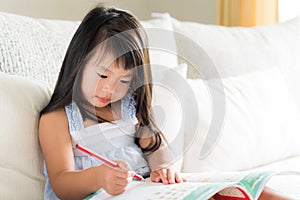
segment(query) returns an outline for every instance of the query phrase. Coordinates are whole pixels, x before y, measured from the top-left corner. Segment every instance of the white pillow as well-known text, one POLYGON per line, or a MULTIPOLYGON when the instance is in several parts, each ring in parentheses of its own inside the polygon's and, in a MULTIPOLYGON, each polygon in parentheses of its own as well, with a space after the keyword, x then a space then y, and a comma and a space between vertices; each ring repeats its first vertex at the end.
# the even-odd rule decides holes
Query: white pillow
POLYGON ((145 29, 149 40, 149 49, 150 63, 153 65, 161 65, 166 67, 173 68, 178 65, 177 53, 175 38, 173 31, 172 21, 170 15, 167 13, 152 13, 152 19, 140 22, 145 29))
MULTIPOLYGON (((298 78, 300 73, 300 16, 291 20, 281 23, 274 24, 266 26, 248 27, 229 27, 213 25, 208 25, 192 22, 182 22, 172 18, 178 52, 180 54, 184 53, 195 57, 195 48, 191 48, 190 44, 186 40, 190 40, 198 47, 208 54, 197 59, 200 71, 207 70, 205 67, 210 68, 212 63, 221 77, 229 77, 247 73, 258 70, 262 70, 275 67, 279 68, 287 81, 289 89, 296 100, 298 109, 300 110, 300 79, 298 78), (211 59, 208 62, 207 58, 211 59)), ((189 66, 187 77, 195 77, 195 70, 189 66)))
POLYGON ((176 131, 178 134, 183 118, 182 107, 184 102, 181 102, 180 95, 180 84, 174 83, 179 76, 181 76, 183 81, 185 81, 187 69, 187 66, 184 62, 173 69, 166 71, 163 77, 158 77, 161 69, 155 68, 153 71, 154 74, 153 79, 153 106, 155 116, 159 127, 165 134, 169 142, 172 142, 176 136, 176 131))
MULTIPOLYGON (((175 32, 188 38, 204 50, 209 56, 222 77, 232 76, 246 73, 257 70, 275 67, 279 67, 283 71, 290 70, 294 68, 299 69, 300 63, 300 56, 298 55, 300 51, 300 16, 298 17, 286 22, 266 26, 250 27, 229 27, 213 25, 208 25, 192 22, 182 22, 172 18, 173 27, 175 32)), ((188 43, 182 38, 175 35, 178 51, 188 51, 191 55, 195 49, 191 49, 190 44, 188 43)))
POLYGON ((34 78, 49 84, 52 88, 56 82, 66 50, 71 38, 80 22, 69 21, 40 19, 0 12, 0 40, 1 42, 0 57, 3 58, 0 63, 0 71, 21 76, 34 78))
POLYGON ((0 73, 0 105, 1 110, 0 115, 0 138, 1 136, 0 145, 0 199, 43 199, 44 185, 44 178, 42 172, 42 159, 38 139, 38 131, 39 113, 43 107, 47 104, 50 98, 50 90, 44 85, 39 82, 18 76, 8 75, 4 73, 0 73))
POLYGON ((225 116, 222 130, 217 144, 206 157, 200 159, 200 154, 206 137, 209 137, 208 132, 211 125, 211 119, 217 112, 214 108, 210 94, 214 90, 220 89, 214 87, 213 80, 208 80, 212 87, 208 88, 203 79, 188 80, 195 93, 199 106, 198 113, 200 117, 199 130, 191 146, 187 151, 184 157, 183 171, 187 172, 208 171, 219 170, 223 171, 244 170, 266 164, 300 154, 300 146, 298 145, 300 138, 300 115, 294 100, 287 86, 287 82, 278 68, 262 70, 242 75, 235 76, 222 79, 225 93, 225 116))
MULTIPOLYGON (((80 23, 79 21, 69 21, 57 20, 39 19, 1 12, 0 13, 0 38, 1 44, 0 53, 0 57, 3 58, 0 62, 0 71, 10 74, 14 74, 37 79, 46 83, 52 88, 53 88, 56 82, 67 48, 72 37, 80 23)), ((150 46, 159 46, 156 44, 165 44, 170 46, 175 52, 176 50, 175 39, 172 30, 172 26, 170 16, 167 14, 156 15, 152 20, 141 21, 142 25, 148 29, 151 33, 149 36, 150 46), (158 38, 159 35, 152 31, 154 27, 164 31, 165 37, 158 38)), ((167 53, 161 50, 154 49, 150 49, 150 63, 173 67, 178 65, 177 56, 173 54, 167 53)))
MULTIPOLYGON (((225 117, 227 125, 224 125, 224 138, 228 130, 232 130, 231 137, 221 139, 213 153, 203 161, 198 161, 198 157, 201 146, 205 139, 204 133, 209 130, 212 117, 207 108, 199 111, 200 127, 195 140, 186 142, 192 144, 185 158, 183 167, 185 171, 208 170, 216 169, 221 170, 229 170, 244 169, 274 161, 300 153, 297 149, 295 139, 299 139, 296 134, 299 130, 295 123, 298 118, 296 109, 300 110, 300 55, 300 16, 287 22, 257 27, 227 27, 201 24, 193 22, 182 22, 172 18, 173 26, 175 33, 178 54, 190 55, 185 57, 187 61, 195 59, 202 78, 212 82, 213 79, 226 83, 226 103, 228 103, 225 117), (266 148, 262 151, 262 143, 257 144, 254 140, 248 140, 248 143, 240 143, 242 148, 245 144, 247 150, 255 153, 245 154, 244 150, 237 150, 232 142, 240 142, 242 137, 265 137, 270 137, 268 130, 273 130, 279 126, 283 129, 281 133, 286 135, 281 138, 284 144, 277 147, 266 148), (269 87, 278 86, 278 94, 261 85, 266 83, 260 74, 266 75, 265 79, 270 81, 269 87), (273 110, 278 110, 282 117, 280 124, 273 110), (257 125, 247 122, 248 118, 259 119, 257 125), (238 96, 249 91, 248 100, 238 96), (253 80, 258 81, 251 86, 244 80, 253 80), (286 145, 286 141, 291 137, 291 145, 286 145), (234 82, 241 83, 239 91, 234 82), (222 147, 227 154, 220 153, 222 147), (262 122, 269 125, 263 127, 262 122), (240 152, 238 160, 236 152, 240 152), (267 111, 261 114, 257 111, 267 111), (250 157, 248 161, 242 159, 250 157), (233 97, 227 93, 232 92, 233 97), (255 125, 257 130, 252 130, 255 125), (257 145, 261 146, 253 150, 257 145), (238 110, 244 108, 243 112, 238 110), (258 157, 253 158, 256 153, 258 157), (275 120, 274 125, 271 120, 275 120), (226 156, 226 160, 221 156, 226 156)), ((210 92, 206 96, 202 86, 198 86, 202 93, 199 102, 208 105, 201 98, 210 98, 210 92)), ((188 77, 199 77, 194 67, 189 66, 188 77)), ((278 144, 279 138, 279 129, 275 129, 274 144, 278 144)), ((217 109, 212 105, 209 109, 217 109)))
POLYGON ((173 161, 171 162, 175 163, 175 168, 179 171, 181 171, 184 140, 184 113, 183 113, 185 104, 184 97, 182 93, 180 81, 186 82, 187 65, 184 62, 176 67, 165 71, 162 67, 154 67, 153 70, 153 103, 152 101, 154 115, 158 128, 162 131, 168 142, 175 156, 173 161))

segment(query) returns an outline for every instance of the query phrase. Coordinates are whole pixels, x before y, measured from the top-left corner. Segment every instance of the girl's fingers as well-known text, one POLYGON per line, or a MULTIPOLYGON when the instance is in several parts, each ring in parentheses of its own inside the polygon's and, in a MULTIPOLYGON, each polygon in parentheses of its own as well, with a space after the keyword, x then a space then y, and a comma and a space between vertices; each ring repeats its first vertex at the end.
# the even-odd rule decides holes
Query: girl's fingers
POLYGON ((110 171, 111 169, 111 173, 113 173, 116 178, 119 178, 126 179, 130 176, 129 171, 125 170, 121 170, 117 168, 111 168, 110 171))
POLYGON ((130 170, 130 169, 129 165, 125 162, 121 160, 114 160, 114 162, 116 162, 121 170, 125 170, 126 171, 130 170))
POLYGON ((116 185, 115 184, 114 189, 115 193, 120 194, 124 192, 125 191, 125 187, 124 186, 116 185))
POLYGON ((183 178, 181 176, 178 172, 175 172, 175 179, 177 183, 179 183, 183 182, 183 178))
POLYGON ((163 182, 165 184, 171 184, 178 183, 187 182, 187 179, 182 177, 180 173, 171 169, 157 169, 159 170, 152 171, 150 177, 152 182, 163 182))
POLYGON ((159 174, 155 171, 152 171, 150 175, 150 178, 152 182, 160 182, 160 178, 159 174))
POLYGON ((168 184, 169 182, 168 183, 167 175, 164 169, 161 169, 156 172, 158 172, 161 179, 164 184, 168 184))
POLYGON ((167 177, 170 184, 174 184, 175 182, 175 172, 171 169, 167 169, 167 177))
POLYGON ((129 182, 127 178, 122 178, 116 177, 116 185, 126 187, 127 186, 129 182))
POLYGON ((188 182, 188 180, 186 178, 182 177, 183 182, 188 182))
POLYGON ((155 182, 160 182, 161 180, 160 176, 158 176, 155 178, 155 182))

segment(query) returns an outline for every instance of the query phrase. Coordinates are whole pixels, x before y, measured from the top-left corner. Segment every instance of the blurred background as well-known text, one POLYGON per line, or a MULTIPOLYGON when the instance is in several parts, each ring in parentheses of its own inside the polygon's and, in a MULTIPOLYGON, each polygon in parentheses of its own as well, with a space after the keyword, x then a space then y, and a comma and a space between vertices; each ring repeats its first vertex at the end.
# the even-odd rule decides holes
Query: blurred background
POLYGON ((300 0, 183 0, 98 0, 0 0, 0 11, 40 18, 72 20, 81 20, 86 13, 94 6, 99 3, 103 3, 107 5, 111 5, 128 10, 142 20, 149 19, 152 12, 167 12, 173 17, 180 20, 189 21, 193 21, 208 24, 216 24, 230 26, 251 26, 268 24, 280 21, 284 21, 294 17, 300 14, 300 0))

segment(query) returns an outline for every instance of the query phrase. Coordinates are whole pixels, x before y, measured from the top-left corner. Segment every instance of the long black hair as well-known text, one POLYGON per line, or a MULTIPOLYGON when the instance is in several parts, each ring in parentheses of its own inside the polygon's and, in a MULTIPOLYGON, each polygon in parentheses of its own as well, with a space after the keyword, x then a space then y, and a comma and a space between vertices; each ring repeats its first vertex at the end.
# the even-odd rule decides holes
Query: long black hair
POLYGON ((41 115, 64 107, 73 101, 77 102, 81 113, 84 119, 89 118, 94 119, 88 108, 89 103, 84 99, 81 86, 83 69, 87 62, 99 45, 102 50, 108 51, 116 56, 116 62, 119 63, 121 62, 126 70, 133 69, 134 75, 130 86, 136 90, 133 93, 136 106, 136 113, 139 123, 135 138, 135 143, 142 148, 143 152, 149 152, 157 150, 161 145, 163 136, 157 127, 154 121, 151 110, 152 94, 152 80, 148 49, 147 44, 148 40, 145 32, 138 20, 132 15, 125 11, 114 8, 110 8, 101 6, 97 6, 86 15, 79 26, 72 39, 66 53, 53 94, 47 106, 41 111, 41 115), (152 132, 149 145, 141 147, 140 141, 143 136, 143 131, 146 126, 152 132), (111 41, 108 39, 114 37, 111 41))

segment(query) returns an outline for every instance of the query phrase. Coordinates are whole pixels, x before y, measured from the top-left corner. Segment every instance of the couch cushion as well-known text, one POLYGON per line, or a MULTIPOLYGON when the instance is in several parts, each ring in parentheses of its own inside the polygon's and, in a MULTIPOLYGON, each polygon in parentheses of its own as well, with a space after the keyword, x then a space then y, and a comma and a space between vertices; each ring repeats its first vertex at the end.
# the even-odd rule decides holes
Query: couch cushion
MULTIPOLYGON (((197 78, 201 79, 189 81, 196 94, 199 107, 198 115, 200 120, 198 131, 192 141, 186 141, 186 144, 190 144, 184 157, 184 163, 183 170, 187 172, 191 171, 222 170, 243 170, 273 162, 296 155, 300 155, 300 150, 296 141, 300 140, 299 130, 300 90, 300 81, 299 77, 300 73, 300 59, 299 55, 300 49, 300 16, 284 23, 252 28, 234 27, 226 27, 188 22, 181 22, 173 19, 174 30, 191 40, 206 54, 209 60, 199 59, 198 66, 189 66, 188 76, 196 79, 195 72, 200 71, 197 78), (224 101, 219 101, 224 107, 222 130, 218 133, 220 137, 218 142, 214 141, 209 144, 212 150, 210 154, 204 158, 200 153, 205 142, 210 137, 207 133, 211 127, 212 116, 219 115, 218 110, 211 96, 212 92, 224 97, 224 101), (214 67, 218 73, 200 77, 209 67, 214 67), (222 87, 214 88, 214 82, 220 82, 222 87), (207 62, 212 64, 207 66, 207 62)), ((178 50, 193 55, 194 48, 188 45, 190 43, 184 41, 185 38, 176 36, 178 50)))
POLYGON ((175 37, 173 32, 173 28, 170 15, 167 13, 152 13, 151 18, 152 19, 140 21, 144 29, 145 28, 149 41, 149 51, 150 61, 152 65, 163 66, 167 68, 173 68, 178 65, 178 61, 176 53, 177 50, 176 47, 175 37))
POLYGON ((223 127, 219 135, 219 139, 209 154, 205 157, 200 158, 200 153, 202 145, 209 133, 208 131, 211 124, 212 115, 219 114, 215 112, 209 91, 218 90, 212 82, 209 89, 203 79, 188 80, 195 93, 199 107, 199 111, 200 119, 198 135, 191 147, 185 152, 183 170, 190 172, 220 170, 228 171, 237 170, 244 170, 269 163, 296 155, 300 155, 300 146, 298 145, 300 128, 300 115, 296 107, 295 102, 290 93, 285 80, 278 69, 274 68, 250 73, 234 77, 222 78, 225 95, 225 117, 222 126, 223 127))
MULTIPOLYGON (((262 69, 277 67, 284 71, 286 70, 299 69, 300 63, 300 57, 298 56, 300 49, 300 16, 298 17, 286 22, 266 26, 248 27, 228 27, 213 25, 208 25, 192 22, 182 22, 172 18, 172 20, 174 31, 185 36, 193 41, 208 54, 221 76, 224 77, 232 76, 246 73, 262 69)), ((194 49, 190 49, 190 46, 185 46, 188 44, 179 37, 175 36, 178 50, 182 49, 192 54, 194 49)))
POLYGON ((22 77, 4 74, 1 71, 0 76, 0 110, 0 127, 1 125, 0 134, 1 139, 0 143, 0 199, 43 199, 44 178, 42 172, 42 159, 38 139, 38 129, 39 113, 43 107, 47 104, 50 98, 50 90, 40 82, 22 77))
POLYGON ((158 127, 162 132, 166 138, 169 144, 169 148, 172 152, 173 156, 166 159, 172 163, 176 170, 181 171, 182 163, 182 154, 184 143, 184 121, 183 116, 184 100, 183 102, 184 97, 181 91, 181 86, 180 81, 185 81, 187 70, 187 66, 184 62, 174 68, 170 69, 166 66, 167 70, 164 70, 162 66, 153 67, 153 100, 152 104, 154 117, 158 127))

